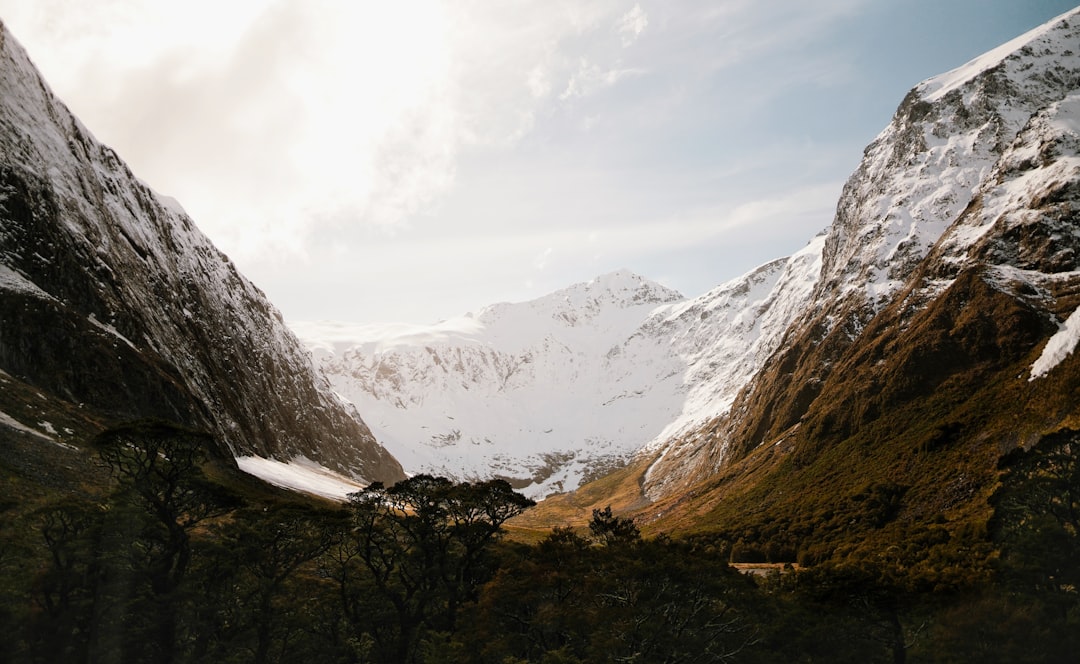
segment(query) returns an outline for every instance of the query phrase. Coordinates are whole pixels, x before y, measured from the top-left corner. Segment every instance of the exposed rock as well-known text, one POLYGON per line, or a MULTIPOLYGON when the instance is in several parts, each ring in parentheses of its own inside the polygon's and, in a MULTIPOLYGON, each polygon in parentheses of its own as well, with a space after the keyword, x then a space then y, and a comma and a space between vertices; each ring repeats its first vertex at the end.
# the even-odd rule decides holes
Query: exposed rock
POLYGON ((112 150, 99 144, 48 89, 21 48, 5 30, 0 30, 0 369, 60 400, 76 403, 97 414, 100 424, 138 418, 158 418, 209 430, 236 454, 269 456, 285 460, 300 455, 359 479, 392 481, 404 477, 399 465, 375 440, 353 409, 335 396, 271 304, 196 227, 180 207, 137 180, 112 150))
MULTIPOLYGON (((825 242, 820 279, 801 314, 791 320, 783 343, 746 385, 729 410, 698 431, 684 435, 650 468, 645 489, 653 499, 677 493, 716 474, 727 460, 742 458, 762 446, 783 441, 797 451, 797 463, 810 464, 816 451, 872 428, 885 414, 931 401, 930 396, 943 391, 962 401, 995 381, 1025 383, 1039 348, 1080 305, 1080 273, 1077 268, 1080 174, 1080 56, 1076 52, 1080 29, 1075 13, 1031 32, 958 69, 920 84, 903 101, 889 127, 867 148, 862 163, 846 185, 825 242)), ((1058 426, 1076 416, 1076 398, 1067 390, 1044 389, 1036 418, 1040 426, 1058 426)), ((1003 398, 998 419, 1032 417, 1031 409, 1003 398)), ((1077 357, 1069 355, 1055 367, 1055 385, 1075 374, 1077 357)), ((949 412, 927 413, 927 422, 949 412)))

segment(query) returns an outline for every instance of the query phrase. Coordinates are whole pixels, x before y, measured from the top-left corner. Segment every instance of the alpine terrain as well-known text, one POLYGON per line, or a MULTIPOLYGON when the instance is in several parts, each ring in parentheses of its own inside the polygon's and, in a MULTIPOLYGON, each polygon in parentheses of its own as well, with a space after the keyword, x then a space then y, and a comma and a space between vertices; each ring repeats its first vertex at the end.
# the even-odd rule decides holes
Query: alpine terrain
POLYGON ((959 439, 998 454, 1062 426, 1077 424, 1077 306, 1080 302, 1078 199, 1080 186, 1080 24, 1074 11, 948 73, 923 82, 907 95, 890 124, 866 150, 862 162, 845 187, 821 248, 820 273, 807 301, 785 328, 784 341, 752 377, 730 409, 707 426, 668 444, 647 473, 646 494, 656 497, 672 494, 708 477, 729 462, 764 447, 778 445, 806 463, 834 443, 854 437, 873 447, 888 442, 891 415, 904 408, 919 414, 904 421, 902 431, 914 429, 942 444, 959 439))
POLYGON ((647 442, 656 446, 726 410, 742 385, 780 341, 778 335, 808 295, 816 277, 822 237, 791 258, 774 261, 690 301, 678 293, 630 272, 620 270, 525 303, 502 303, 430 327, 296 322, 291 326, 312 351, 317 363, 339 393, 357 405, 379 438, 410 471, 443 474, 460 479, 501 476, 534 498, 571 489, 629 461, 647 442))
POLYGON ((110 425, 137 419, 165 420, 212 433, 235 456, 301 461, 316 469, 321 465, 359 481, 402 479, 401 466, 379 445, 353 409, 335 396, 271 304, 203 235, 176 202, 156 194, 136 178, 113 151, 97 142, 53 95, 23 51, 5 29, 0 29, 0 439, 10 463, 29 465, 36 449, 49 448, 78 465, 76 442, 110 425))
MULTIPOLYGON (((732 545, 732 559, 785 561, 878 560, 889 549, 894 563, 947 584, 971 572, 988 532, 1001 536, 1001 477, 1024 450, 1061 445, 1080 425, 1080 156, 1080 10, 1075 10, 952 71, 919 84, 905 97, 889 126, 872 143, 842 192, 835 219, 819 242, 808 247, 803 276, 777 283, 770 300, 799 303, 772 333, 773 345, 744 375, 732 401, 705 424, 655 439, 621 472, 541 504, 536 523, 587 518, 588 510, 611 503, 655 531, 708 533, 732 545)), ((1048 468, 1050 476, 1066 476, 1075 461, 1048 468)))
POLYGON ((1080 62, 1079 8, 953 71, 922 82, 907 95, 843 189, 832 223, 799 250, 691 299, 626 270, 607 274, 528 302, 496 305, 432 326, 294 323, 305 349, 268 302, 197 229, 179 205, 150 191, 55 99, 11 36, 0 28, 0 634, 2 662, 365 662, 490 664, 512 662, 1071 662, 1080 650, 1080 62))
MULTIPOLYGON (((437 472, 464 479, 494 474, 509 478, 534 497, 569 490, 614 465, 631 461, 643 493, 626 504, 687 502, 687 495, 741 461, 773 450, 791 464, 805 465, 849 439, 870 446, 969 444, 978 448, 978 474, 949 479, 957 486, 933 489, 969 498, 989 488, 996 456, 1076 420, 1075 355, 1080 278, 1077 268, 1077 124, 1080 29, 1072 12, 952 71, 919 84, 903 101, 891 123, 866 150, 862 163, 845 186, 832 224, 795 256, 774 261, 691 300, 623 271, 527 303, 498 305, 428 328, 299 323, 294 326, 337 391, 360 407, 378 435, 411 471, 437 472)), ((655 508, 648 519, 670 512, 667 506, 655 508)))

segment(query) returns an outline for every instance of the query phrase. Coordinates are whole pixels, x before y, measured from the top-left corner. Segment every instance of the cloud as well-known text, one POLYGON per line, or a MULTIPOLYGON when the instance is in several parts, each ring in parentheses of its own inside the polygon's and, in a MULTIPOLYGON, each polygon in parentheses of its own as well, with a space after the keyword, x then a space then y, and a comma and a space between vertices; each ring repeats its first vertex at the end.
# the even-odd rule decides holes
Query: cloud
POLYGON ((804 243, 830 223, 842 182, 827 182, 788 190, 766 192, 756 199, 721 202, 674 214, 626 219, 595 227, 555 226, 527 229, 507 228, 497 231, 409 240, 410 250, 416 252, 419 263, 438 265, 437 273, 454 265, 484 265, 526 273, 532 270, 548 270, 569 264, 588 265, 598 254, 614 263, 614 267, 636 263, 640 257, 655 253, 714 247, 738 236, 762 239, 787 233, 797 243, 804 243))
POLYGON ((622 43, 624 47, 629 46, 637 40, 648 25, 648 16, 638 3, 633 8, 619 19, 617 25, 617 29, 622 37, 622 43))
POLYGON ((528 77, 527 82, 530 91, 535 98, 541 98, 547 96, 551 90, 551 84, 543 65, 538 65, 533 68, 528 77))
MULTIPOLYGON (((645 8, 645 2, 626 7, 610 0, 524 0, 510 8, 498 3, 463 4, 450 1, 418 0, 412 3, 230 2, 226 8, 207 0, 178 4, 141 0, 104 0, 90 6, 65 0, 43 0, 32 4, 0 1, 9 23, 40 43, 31 53, 45 65, 46 75, 97 135, 114 146, 143 178, 165 193, 176 196, 216 241, 239 260, 260 255, 304 256, 314 234, 342 232, 360 226, 407 229, 417 216, 431 212, 457 185, 462 155, 509 150, 557 120, 578 128, 615 127, 610 115, 626 111, 598 104, 577 108, 564 102, 592 97, 661 66, 667 82, 694 75, 684 59, 697 56, 666 33, 666 41, 650 40, 651 50, 632 57, 624 49, 654 27, 654 10, 662 17, 658 29, 691 12, 688 6, 645 8)), ((736 29, 750 20, 752 5, 734 4, 724 18, 736 29)))
POLYGON ((615 68, 605 69, 582 58, 577 69, 570 77, 566 87, 560 95, 560 100, 567 100, 577 97, 584 97, 592 94, 604 88, 612 87, 625 78, 644 75, 649 72, 643 68, 615 68))
POLYGON ((396 225, 452 187, 460 132, 448 74, 448 19, 439 2, 431 0, 405 5, 322 2, 230 3, 225 8, 202 0, 177 5, 157 2, 95 3, 94 11, 58 0, 35 3, 43 13, 15 17, 36 39, 59 46, 63 56, 52 62, 50 48, 32 48, 32 58, 43 57, 47 76, 99 138, 114 146, 140 176, 162 192, 176 196, 216 241, 238 260, 263 253, 302 256, 309 235, 349 224, 396 225), (71 72, 71 62, 83 62, 82 70, 71 72), (62 43, 71 37, 78 49, 62 43))
MULTIPOLYGON (((605 229, 596 243, 603 245, 607 253, 622 256, 627 260, 656 252, 675 252, 727 242, 734 238, 775 238, 789 232, 790 236, 806 240, 830 223, 841 186, 840 182, 829 182, 794 189, 780 193, 773 192, 759 199, 721 203, 685 211, 678 214, 605 229)), ((582 246, 583 253, 592 250, 582 246)), ((584 245, 574 239, 577 246, 584 245)))
POLYGON ((547 266, 553 252, 553 248, 547 247, 534 258, 533 263, 534 267, 538 270, 544 270, 547 266))
MULTIPOLYGON (((321 278, 319 297, 358 310, 375 295, 356 296, 358 283, 390 284, 392 297, 430 307, 434 293, 457 298, 477 284, 523 283, 526 278, 563 282, 569 270, 607 271, 658 253, 715 249, 726 233, 767 233, 808 212, 773 205, 740 174, 711 177, 710 173, 791 155, 792 140, 763 138, 744 129, 796 82, 810 78, 827 84, 837 58, 786 58, 867 0, 823 0, 812 7, 734 0, 718 3, 603 0, 517 0, 512 3, 451 0, 411 0, 407 3, 344 3, 331 0, 217 1, 75 0, 0 0, 0 13, 57 91, 98 137, 114 147, 144 181, 179 200, 205 231, 286 309, 317 299, 305 285, 321 278), (740 79, 739 63, 773 60, 769 75, 740 79)), ((769 177, 786 177, 770 162, 769 177)))

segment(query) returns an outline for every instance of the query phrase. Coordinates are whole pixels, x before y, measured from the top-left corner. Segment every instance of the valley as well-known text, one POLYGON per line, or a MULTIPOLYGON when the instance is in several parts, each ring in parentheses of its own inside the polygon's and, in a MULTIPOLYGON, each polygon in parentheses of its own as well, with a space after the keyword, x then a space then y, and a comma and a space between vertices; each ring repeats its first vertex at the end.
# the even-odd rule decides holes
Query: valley
POLYGON ((848 179, 831 220, 800 249, 692 298, 629 270, 610 272, 528 301, 496 303, 430 326, 290 321, 202 234, 180 204, 151 190, 56 98, 13 36, 0 28, 0 632, 3 661, 250 661, 435 662, 738 661, 743 662, 1070 661, 1079 645, 1080 456, 1080 8, 911 89, 848 179))

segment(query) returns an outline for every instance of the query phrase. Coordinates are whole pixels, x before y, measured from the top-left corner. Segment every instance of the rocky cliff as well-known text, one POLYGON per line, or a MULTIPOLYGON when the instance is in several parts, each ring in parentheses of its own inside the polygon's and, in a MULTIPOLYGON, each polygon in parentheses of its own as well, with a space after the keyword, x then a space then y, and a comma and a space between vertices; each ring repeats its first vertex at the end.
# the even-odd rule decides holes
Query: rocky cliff
MULTIPOLYGON (((1 383, 6 411, 26 411, 13 385, 29 386, 45 399, 77 408, 90 429, 129 419, 160 418, 211 431, 235 455, 255 455, 282 459, 304 457, 357 479, 393 481, 404 476, 398 463, 379 445, 353 409, 336 397, 263 293, 244 278, 174 201, 158 195, 136 178, 113 151, 97 142, 54 96, 10 33, 0 28, 0 367, 8 378, 1 383)), ((65 431, 31 420, 21 424, 64 443, 65 431)))
MULTIPOLYGON (((1080 97, 1080 16, 1074 11, 953 71, 924 82, 908 93, 891 123, 866 150, 862 162, 845 187, 823 245, 820 277, 801 312, 787 325, 783 341, 724 414, 668 446, 650 468, 644 488, 653 500, 668 501, 692 491, 715 501, 735 484, 732 473, 779 464, 785 477, 796 470, 819 481, 828 474, 820 464, 831 464, 833 482, 837 481, 837 454, 887 456, 886 466, 874 471, 875 479, 923 487, 923 505, 949 505, 949 481, 942 481, 941 466, 923 455, 928 450, 966 448, 966 457, 946 456, 962 476, 967 498, 990 489, 997 455, 1063 426, 1075 426, 1080 415, 1076 322, 1080 291, 1077 251, 1080 247, 1080 97)), ((778 495, 752 492, 757 498, 774 504, 778 495)))

